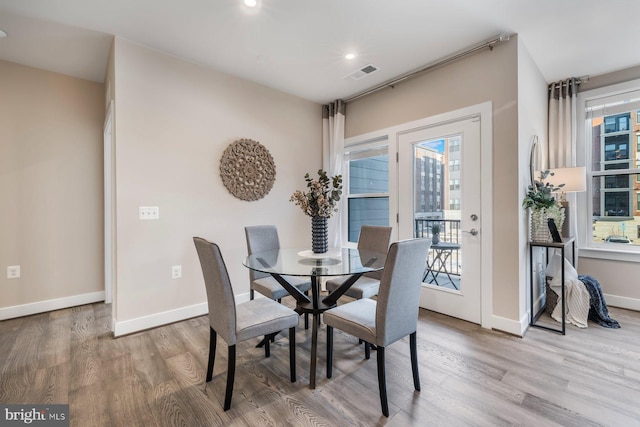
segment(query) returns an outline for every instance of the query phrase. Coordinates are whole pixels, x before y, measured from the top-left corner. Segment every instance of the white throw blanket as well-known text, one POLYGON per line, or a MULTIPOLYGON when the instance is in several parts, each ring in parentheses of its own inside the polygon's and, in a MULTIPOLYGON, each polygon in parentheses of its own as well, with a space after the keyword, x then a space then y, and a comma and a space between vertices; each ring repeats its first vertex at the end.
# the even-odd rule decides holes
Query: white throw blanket
MULTIPOLYGON (((568 260, 564 259, 566 310, 566 320, 570 323, 581 328, 586 328, 590 304, 590 295, 584 284, 578 278, 577 272, 568 260)), ((561 297, 562 265, 560 254, 555 253, 552 257, 546 269, 546 275, 552 278, 549 283, 550 287, 561 297)), ((559 298, 555 308, 552 314, 552 318, 558 322, 562 322, 562 302, 559 298)))

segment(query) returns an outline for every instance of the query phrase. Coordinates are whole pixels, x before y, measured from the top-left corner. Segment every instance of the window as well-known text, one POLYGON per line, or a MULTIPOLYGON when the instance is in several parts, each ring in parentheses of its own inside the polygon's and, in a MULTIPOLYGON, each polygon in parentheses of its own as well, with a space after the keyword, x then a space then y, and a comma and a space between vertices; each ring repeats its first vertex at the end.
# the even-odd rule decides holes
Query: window
MULTIPOLYGON (((380 141, 373 141, 352 146, 345 148, 345 195, 347 199, 347 230, 349 242, 358 242, 361 225, 374 225, 389 226, 389 171, 388 148, 387 139, 380 141)), ((429 163, 422 161, 416 164, 416 168, 424 173, 430 168, 429 163)))
POLYGON ((608 94, 606 87, 579 94, 582 103, 585 128, 583 153, 590 182, 586 198, 587 212, 591 212, 591 216, 583 219, 581 230, 586 233, 584 241, 592 248, 602 247, 607 249, 628 251, 632 248, 640 249, 640 237, 635 235, 640 228, 640 148, 640 80, 635 87, 620 91, 621 85, 616 85, 608 94))

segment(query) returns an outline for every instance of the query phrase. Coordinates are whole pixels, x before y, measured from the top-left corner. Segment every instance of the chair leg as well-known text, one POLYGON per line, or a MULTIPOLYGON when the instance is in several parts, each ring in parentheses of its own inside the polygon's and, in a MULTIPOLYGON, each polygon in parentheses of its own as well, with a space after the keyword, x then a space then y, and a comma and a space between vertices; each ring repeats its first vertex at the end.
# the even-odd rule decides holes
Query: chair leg
POLYGON ((224 407, 224 411, 230 410, 234 383, 236 359, 236 345, 232 345, 228 347, 228 364, 227 383, 226 387, 224 407))
POLYGON ((378 346, 377 351, 377 365, 380 400, 383 414, 387 417, 389 416, 389 411, 388 407, 386 386, 385 371, 385 347, 378 346))
POLYGON ((266 358, 270 357, 270 342, 272 341, 271 336, 272 335, 266 335, 264 340, 265 344, 264 346, 265 352, 265 356, 266 358))
POLYGON ((252 289, 250 289, 250 300, 253 300, 254 298, 254 290, 252 289))
POLYGON ((295 352, 295 327, 289 328, 289 341, 290 363, 290 374, 292 383, 296 382, 296 375, 295 352))
POLYGON ((414 386, 415 390, 421 391, 420 384, 417 355, 417 351, 416 332, 415 332, 410 335, 410 344, 411 360, 413 376, 414 386))
POLYGON ((326 350, 327 348, 326 358, 327 378, 332 378, 332 367, 333 345, 333 327, 327 325, 326 329, 327 331, 326 350))
POLYGON ((207 372, 206 378, 206 382, 212 381, 212 377, 215 359, 216 347, 217 333, 214 329, 210 327, 210 341, 209 356, 207 372))
POLYGON ((370 343, 365 341, 364 346, 365 344, 365 359, 368 360, 370 359, 370 347, 371 347, 370 343))

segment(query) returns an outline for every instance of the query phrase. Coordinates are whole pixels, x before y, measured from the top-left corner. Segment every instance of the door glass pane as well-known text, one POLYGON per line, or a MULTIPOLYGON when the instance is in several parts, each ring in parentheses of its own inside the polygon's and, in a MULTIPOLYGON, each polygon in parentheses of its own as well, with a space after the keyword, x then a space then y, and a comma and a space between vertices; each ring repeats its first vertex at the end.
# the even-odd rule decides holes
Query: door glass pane
POLYGON ((427 270, 423 282, 436 286, 459 290, 461 285, 461 264, 460 213, 462 196, 461 177, 462 160, 461 155, 461 134, 421 142, 414 145, 413 153, 414 177, 414 237, 426 237, 432 239, 432 246, 429 254, 427 270))

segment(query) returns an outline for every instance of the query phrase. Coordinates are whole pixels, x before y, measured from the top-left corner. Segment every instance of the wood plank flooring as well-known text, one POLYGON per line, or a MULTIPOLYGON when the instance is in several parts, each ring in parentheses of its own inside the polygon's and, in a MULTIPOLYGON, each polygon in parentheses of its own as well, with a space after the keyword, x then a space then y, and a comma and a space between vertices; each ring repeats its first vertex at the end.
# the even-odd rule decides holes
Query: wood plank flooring
POLYGON ((219 339, 213 381, 204 385, 208 348, 208 319, 204 316, 115 339, 110 334, 110 305, 93 304, 0 322, 0 403, 70 403, 71 426, 406 426, 410 425, 431 426, 640 426, 640 313, 612 308, 611 315, 623 325, 619 330, 606 329, 590 322, 587 330, 568 325, 566 337, 533 328, 522 339, 421 309, 419 322, 418 343, 422 392, 413 391, 408 338, 387 348, 387 375, 390 417, 382 417, 379 403, 375 354, 367 361, 357 339, 335 330, 334 370, 332 379, 326 379, 324 324, 320 332, 317 389, 308 389, 311 335, 301 321, 296 337, 298 382, 289 382, 288 340, 284 334, 277 337, 268 360, 253 341, 238 344, 236 377, 232 407, 227 413, 222 410, 226 377, 226 344, 219 339))

